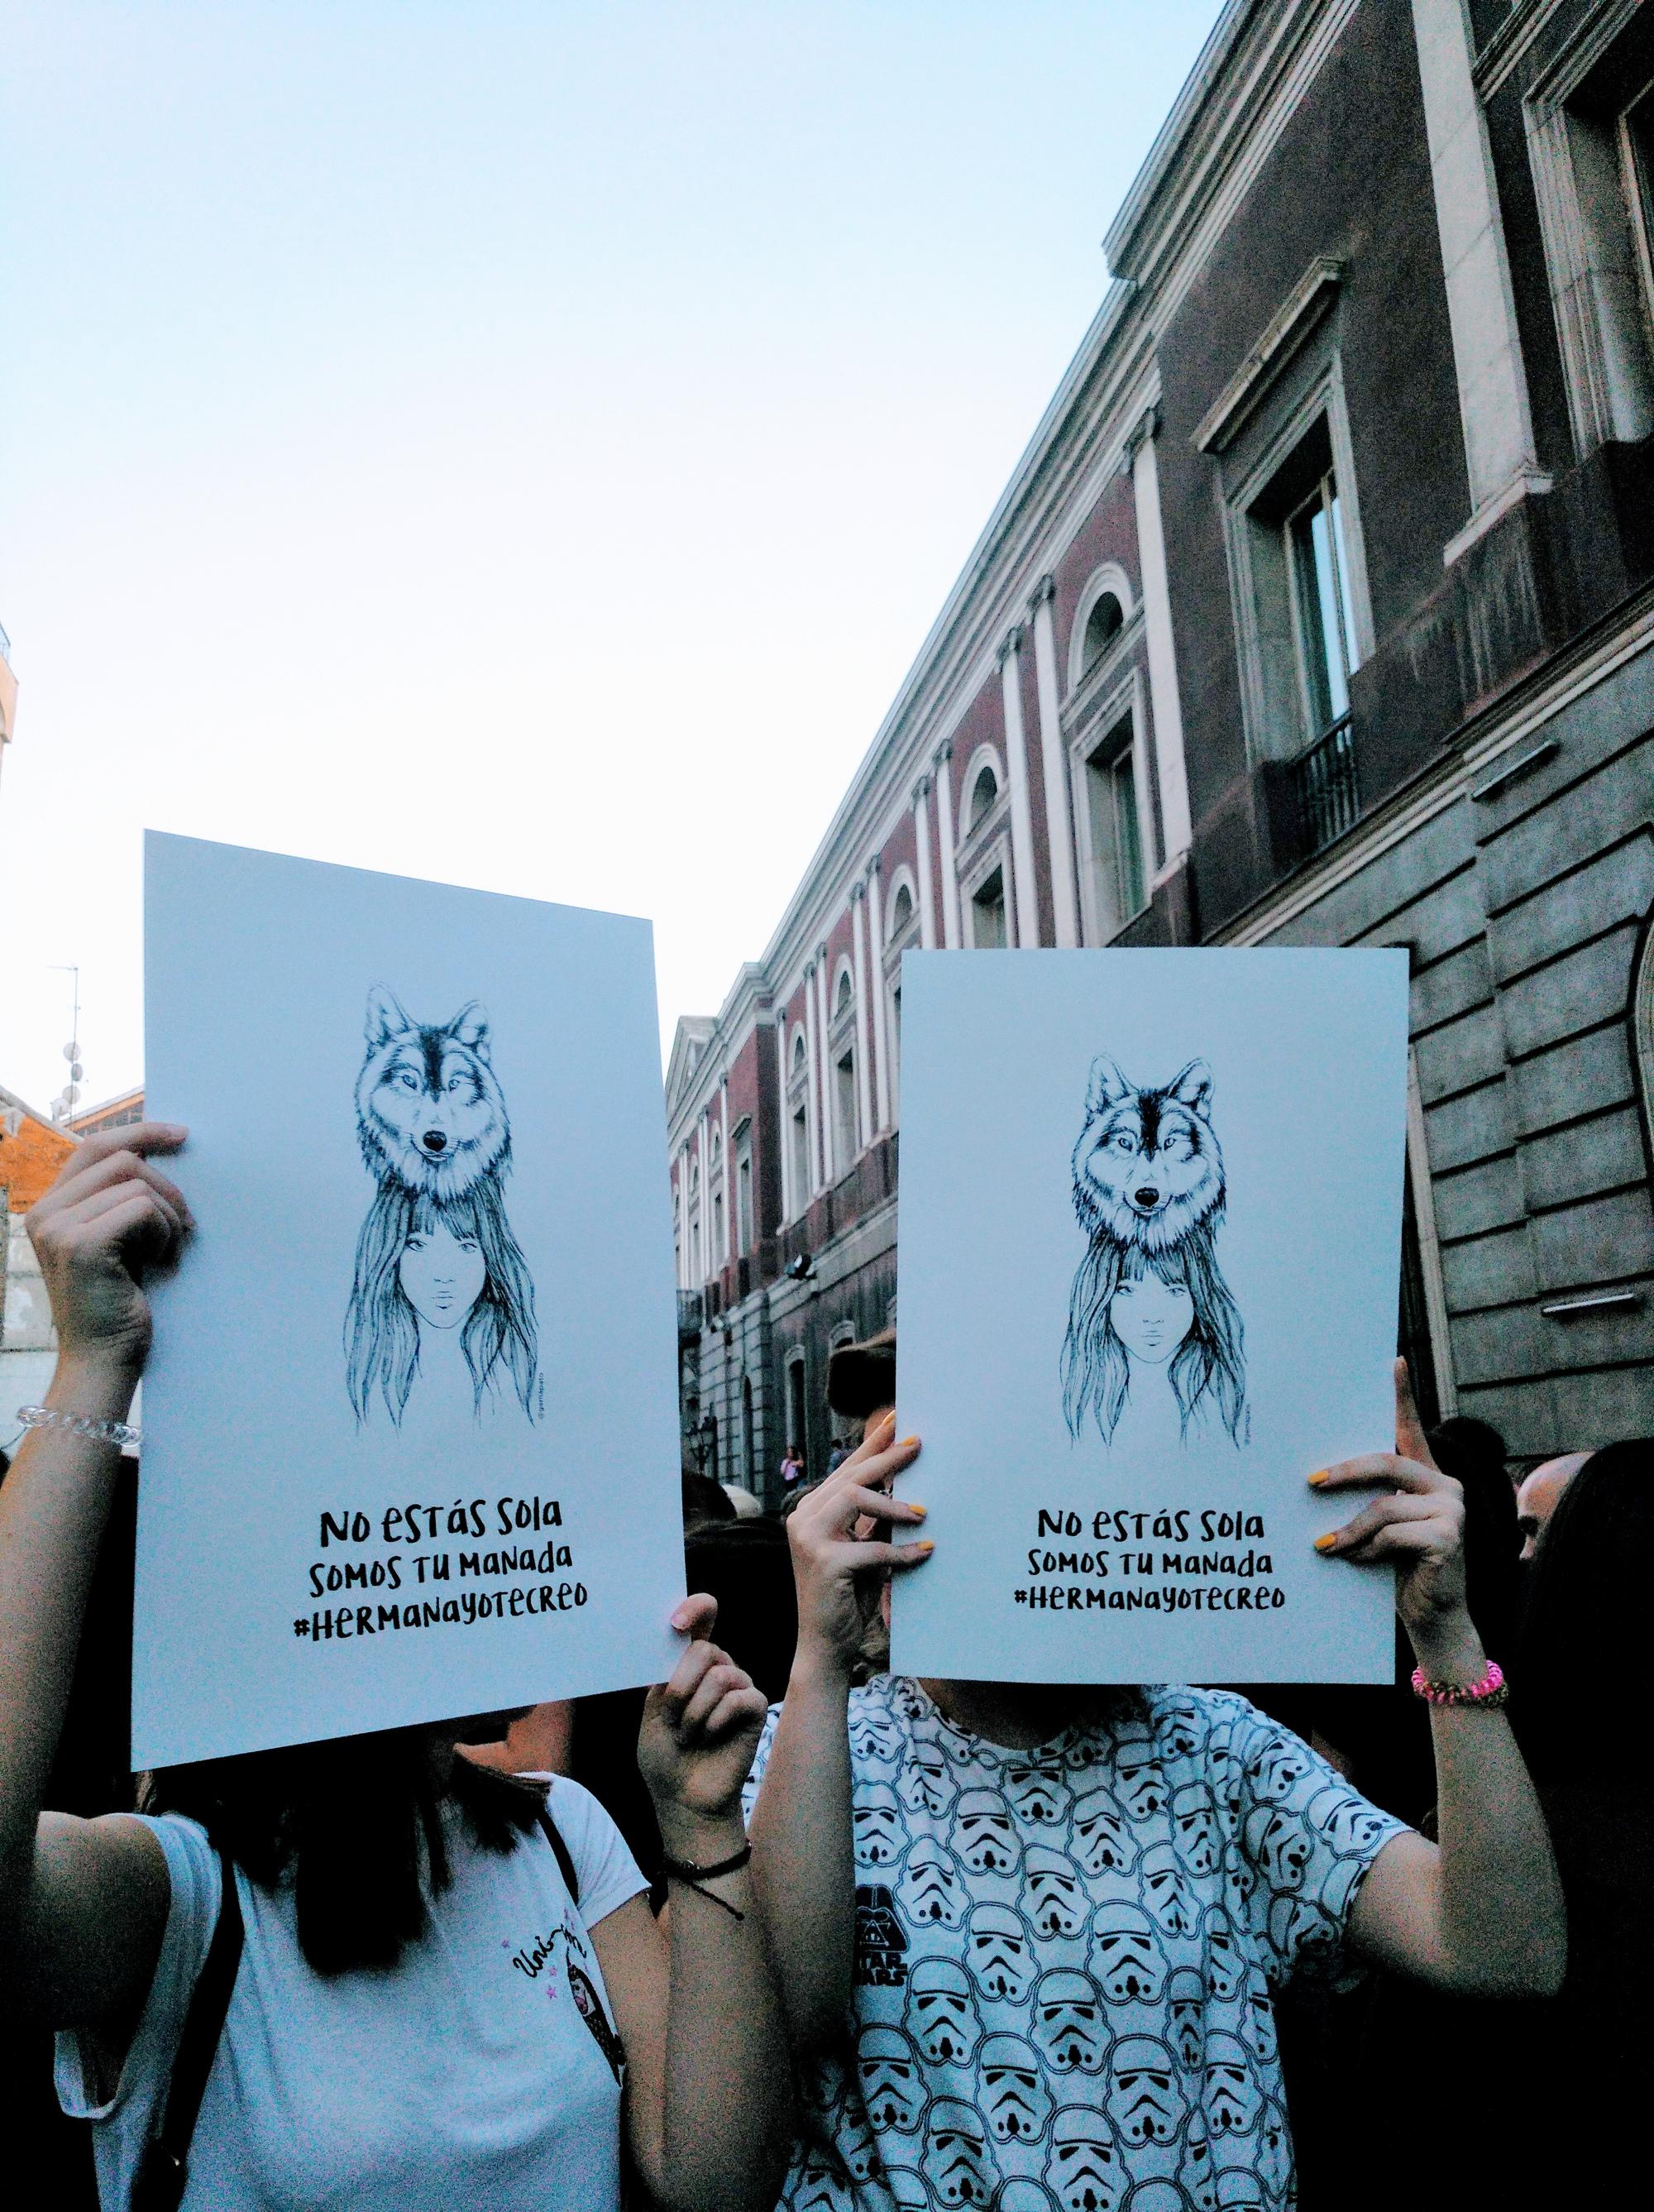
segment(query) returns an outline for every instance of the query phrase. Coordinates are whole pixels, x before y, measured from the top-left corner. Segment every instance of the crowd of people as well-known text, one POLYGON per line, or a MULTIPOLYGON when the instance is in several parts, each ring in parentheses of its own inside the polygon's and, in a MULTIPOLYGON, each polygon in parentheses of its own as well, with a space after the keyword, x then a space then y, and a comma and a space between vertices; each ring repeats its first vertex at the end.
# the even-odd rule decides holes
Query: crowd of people
POLYGON ((180 1131, 148 1124, 82 1145, 31 1221, 61 1346, 54 1387, 0 1486, 0 1960, 15 2162, 52 2172, 42 2199, 76 2207, 663 2208, 673 2212, 909 2212, 973 2205, 1021 2212, 1271 2212, 1277 2207, 1565 2205, 1618 2191, 1654 2051, 1643 1995, 1654 1960, 1647 1842, 1654 1787, 1636 1749, 1634 1626, 1654 1508, 1654 1444, 1623 1442, 1513 1470, 1498 1433, 1475 1419, 1422 1429, 1399 1370, 1395 1445, 1312 1477, 1351 1506, 1328 1558, 1396 1582, 1398 1664, 1393 1689, 1154 1685, 1109 1689, 898 1678, 888 1669, 890 1586, 928 1560, 921 1439, 896 1435, 894 1333, 835 1353, 828 1388, 842 1444, 819 1480, 789 1451, 778 1513, 686 1468, 684 1653, 657 1687, 130 1777, 125 1719, 136 1480, 115 1446, 149 1342, 143 1276, 191 1234, 180 1131))

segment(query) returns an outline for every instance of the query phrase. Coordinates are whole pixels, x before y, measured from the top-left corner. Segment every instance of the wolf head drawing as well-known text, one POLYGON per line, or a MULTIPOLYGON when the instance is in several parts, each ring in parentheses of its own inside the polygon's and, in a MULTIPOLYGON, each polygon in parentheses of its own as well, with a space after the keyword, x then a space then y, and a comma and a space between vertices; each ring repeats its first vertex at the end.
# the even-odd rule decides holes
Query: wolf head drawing
POLYGON ((1100 1054, 1091 1066, 1084 1125, 1072 1157, 1074 1203, 1080 1224, 1088 1236, 1153 1254, 1182 1244, 1197 1230, 1214 1228, 1223 1215, 1226 1189, 1221 1152, 1210 1119, 1213 1079, 1204 1060, 1192 1060, 1168 1085, 1150 1087, 1130 1084, 1111 1058, 1100 1054))
POLYGON ((356 1088, 358 1133, 365 1164, 376 1182, 394 1182, 445 1204, 464 1197, 486 1178, 501 1180, 510 1164, 510 1130, 504 1095, 491 1065, 488 1016, 475 1000, 439 1026, 413 1022, 388 988, 375 985, 368 995, 365 1028, 367 1050, 356 1088))

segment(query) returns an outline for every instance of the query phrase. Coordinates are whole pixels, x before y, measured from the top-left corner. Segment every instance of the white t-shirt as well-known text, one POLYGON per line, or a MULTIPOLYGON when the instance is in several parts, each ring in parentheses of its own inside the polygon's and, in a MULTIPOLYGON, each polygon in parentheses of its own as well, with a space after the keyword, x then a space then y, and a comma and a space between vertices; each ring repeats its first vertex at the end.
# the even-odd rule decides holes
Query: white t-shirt
MULTIPOLYGON (((951 1726, 914 1680, 883 1676, 850 1697, 857 1951, 845 2038, 800 2083, 800 2135, 782 2200, 788 2212, 1279 2212, 1292 2202, 1292 2161, 1270 1990, 1296 1972, 1336 1972, 1350 1909, 1372 1859, 1403 1825, 1366 1803, 1300 1741, 1233 1693, 1178 1687, 1144 1690, 1141 1713, 1107 1725, 1074 1726, 1033 1751, 1007 1750, 951 1726)), ((748 1787, 748 1811, 769 1756, 779 1707, 772 1709, 748 1787)))
MULTIPOLYGON (((554 1778, 548 1803, 576 1868, 581 1903, 574 1908, 548 1840, 536 1826, 506 1855, 478 1849, 455 1821, 449 1832, 453 1883, 431 1903, 429 1929, 394 1967, 318 1976, 299 1950, 291 1889, 264 1890, 236 1873, 245 1934, 241 1963, 191 2144, 185 2212, 615 2212, 619 2196, 620 2083, 602 2042, 586 2021, 593 1988, 613 2022, 590 1929, 646 1887, 609 1815, 579 1784, 554 1778)), ((114 2095, 100 2101, 91 2055, 72 2033, 58 2037, 57 2080, 64 2110, 91 2120, 103 2212, 128 2212, 130 2188, 219 1913, 220 1862, 197 1823, 172 1814, 148 1822, 167 1857, 172 1899, 154 1979, 114 2095)))

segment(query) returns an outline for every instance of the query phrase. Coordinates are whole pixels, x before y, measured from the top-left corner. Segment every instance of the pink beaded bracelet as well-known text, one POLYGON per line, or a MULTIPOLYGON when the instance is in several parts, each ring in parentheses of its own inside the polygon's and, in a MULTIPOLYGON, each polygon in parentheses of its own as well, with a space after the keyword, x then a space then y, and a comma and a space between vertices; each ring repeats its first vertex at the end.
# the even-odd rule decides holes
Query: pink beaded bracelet
POLYGON ((1470 1686, 1430 1681, 1421 1667, 1415 1669, 1410 1680, 1414 1692, 1431 1705, 1438 1706, 1477 1706, 1493 1710, 1506 1705, 1509 1693, 1503 1672, 1497 1662, 1489 1661, 1482 1677, 1470 1686))

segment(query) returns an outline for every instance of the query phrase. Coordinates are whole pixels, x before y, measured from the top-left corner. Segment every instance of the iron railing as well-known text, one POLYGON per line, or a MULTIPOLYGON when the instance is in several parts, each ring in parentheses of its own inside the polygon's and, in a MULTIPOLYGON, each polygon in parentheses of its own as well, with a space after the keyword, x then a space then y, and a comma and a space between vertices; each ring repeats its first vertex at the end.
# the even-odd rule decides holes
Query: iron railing
POLYGON ((1305 857, 1319 851, 1354 824, 1360 811, 1355 756, 1349 715, 1344 715, 1290 765, 1289 771, 1300 848, 1305 857))

